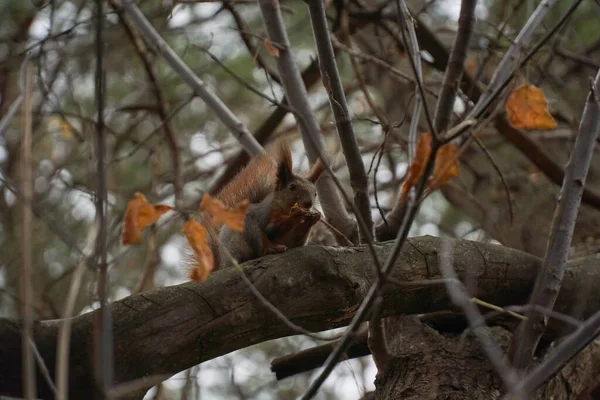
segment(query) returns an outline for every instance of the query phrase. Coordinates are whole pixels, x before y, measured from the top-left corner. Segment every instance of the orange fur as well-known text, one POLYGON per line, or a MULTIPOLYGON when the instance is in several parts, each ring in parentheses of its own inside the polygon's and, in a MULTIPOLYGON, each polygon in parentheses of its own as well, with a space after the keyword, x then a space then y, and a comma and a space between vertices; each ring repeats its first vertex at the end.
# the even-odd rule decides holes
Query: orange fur
MULTIPOLYGON (((269 145, 264 153, 253 158, 250 163, 235 176, 215 197, 227 207, 235 207, 242 201, 247 199, 251 203, 258 203, 265 199, 269 194, 278 191, 278 169, 284 168, 292 176, 292 155, 290 145, 283 139, 277 139, 273 144, 269 145)), ((264 236, 263 241, 263 248, 268 249, 289 248, 304 244, 312 226, 319 220, 320 214, 305 210, 299 214, 297 210, 293 213, 286 205, 285 209, 274 209, 271 220, 278 228, 278 237, 271 243, 264 236)), ((219 254, 219 235, 222 225, 215 222, 208 214, 202 212, 202 222, 209 232, 207 242, 215 257, 215 265, 220 265, 219 254)), ((324 171, 324 164, 319 160, 312 167, 306 179, 314 184, 324 171)))

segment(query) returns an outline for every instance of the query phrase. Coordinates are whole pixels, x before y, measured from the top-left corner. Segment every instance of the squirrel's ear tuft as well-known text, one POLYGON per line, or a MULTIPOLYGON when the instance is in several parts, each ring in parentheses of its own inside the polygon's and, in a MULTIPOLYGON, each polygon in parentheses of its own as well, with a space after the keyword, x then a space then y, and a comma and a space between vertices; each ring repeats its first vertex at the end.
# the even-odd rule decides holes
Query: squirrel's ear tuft
POLYGON ((285 188, 293 180, 294 176, 292 166, 292 157, 291 150, 288 143, 283 140, 278 140, 278 150, 277 179, 277 187, 279 190, 285 188))
POLYGON ((321 158, 319 157, 315 163, 313 165, 308 173, 306 177, 306 179, 313 183, 314 183, 318 180, 325 170, 325 165, 321 158))

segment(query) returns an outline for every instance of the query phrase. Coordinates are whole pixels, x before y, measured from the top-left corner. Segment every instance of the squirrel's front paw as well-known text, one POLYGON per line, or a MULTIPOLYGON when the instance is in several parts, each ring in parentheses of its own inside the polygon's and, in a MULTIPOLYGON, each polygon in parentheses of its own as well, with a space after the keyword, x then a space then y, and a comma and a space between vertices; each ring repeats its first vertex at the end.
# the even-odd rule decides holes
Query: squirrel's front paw
POLYGON ((299 207, 293 207, 290 214, 292 218, 303 218, 309 220, 317 221, 321 218, 321 214, 318 212, 303 208, 299 207))
POLYGON ((281 253, 287 250, 287 246, 283 245, 275 244, 267 248, 265 254, 276 254, 281 253))
POLYGON ((321 214, 318 212, 314 212, 306 209, 305 213, 300 216, 302 223, 308 223, 312 225, 313 225, 318 222, 321 218, 321 214))

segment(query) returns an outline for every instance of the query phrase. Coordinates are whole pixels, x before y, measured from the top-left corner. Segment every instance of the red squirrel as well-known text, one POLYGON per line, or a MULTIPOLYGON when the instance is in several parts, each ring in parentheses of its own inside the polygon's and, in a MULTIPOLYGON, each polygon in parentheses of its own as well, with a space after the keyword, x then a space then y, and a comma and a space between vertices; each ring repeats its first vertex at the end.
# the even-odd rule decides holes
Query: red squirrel
POLYGON ((208 217, 204 224, 211 226, 213 232, 208 242, 215 257, 215 269, 231 266, 231 260, 227 252, 239 263, 258 258, 264 255, 283 252, 287 249, 305 245, 311 229, 321 218, 321 213, 311 211, 316 197, 315 183, 324 171, 324 166, 320 160, 315 163, 307 175, 303 177, 295 174, 292 169, 292 157, 289 144, 279 139, 275 144, 268 147, 267 152, 257 156, 228 183, 215 197, 228 207, 235 207, 245 199, 250 202, 245 215, 243 232, 235 231, 226 226, 218 226, 208 217))

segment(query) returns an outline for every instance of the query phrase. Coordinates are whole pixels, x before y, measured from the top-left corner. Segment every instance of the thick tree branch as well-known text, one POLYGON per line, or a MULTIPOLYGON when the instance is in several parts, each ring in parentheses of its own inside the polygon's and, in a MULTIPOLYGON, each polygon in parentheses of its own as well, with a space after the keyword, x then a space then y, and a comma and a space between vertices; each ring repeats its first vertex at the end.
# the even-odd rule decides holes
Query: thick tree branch
MULTIPOLYGON (((234 268, 215 272, 203 285, 191 282, 176 286, 152 290, 111 304, 115 354, 114 384, 119 384, 146 376, 171 375, 205 361, 263 341, 295 334, 293 330, 280 321, 254 297, 234 268)), ((245 270, 253 284, 293 322, 313 331, 325 330, 346 325, 352 318, 375 278, 373 270, 364 266, 372 263, 372 255, 366 247, 336 249, 328 247, 308 246, 245 264, 245 270)), ((456 241, 455 252, 462 255, 454 264, 458 275, 476 277, 474 293, 481 299, 501 306, 526 302, 541 263, 538 258, 509 248, 466 241, 456 241)), ((70 397, 88 396, 93 385, 93 321, 98 311, 74 317, 70 357, 71 372, 69 376, 70 397)), ((388 284, 383 292, 382 315, 426 313, 453 308, 443 286, 432 286, 410 291, 388 284)), ((440 239, 429 237, 411 238, 395 263, 391 277, 401 281, 439 278, 438 261, 440 239)), ((0 394, 18 396, 23 392, 20 377, 21 355, 20 322, 0 318, 0 394)), ((569 264, 555 310, 563 313, 571 309, 584 282, 594 285, 600 284, 600 272, 594 260, 578 259, 569 264)), ((50 371, 54 375, 56 340, 61 320, 39 321, 34 327, 35 342, 50 371)), ((592 292, 587 299, 583 315, 588 316, 600 307, 600 293, 592 292)), ((37 379, 38 394, 45 399, 53 395, 43 379, 37 379)), ((379 257, 384 257, 393 245, 389 242, 378 246, 379 257)))

